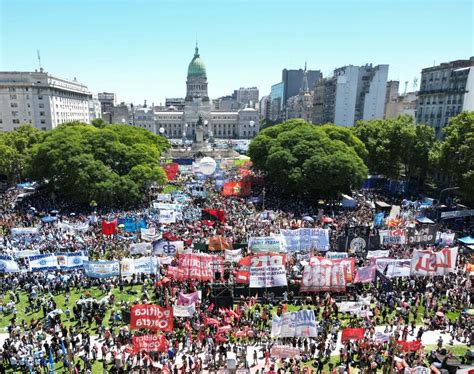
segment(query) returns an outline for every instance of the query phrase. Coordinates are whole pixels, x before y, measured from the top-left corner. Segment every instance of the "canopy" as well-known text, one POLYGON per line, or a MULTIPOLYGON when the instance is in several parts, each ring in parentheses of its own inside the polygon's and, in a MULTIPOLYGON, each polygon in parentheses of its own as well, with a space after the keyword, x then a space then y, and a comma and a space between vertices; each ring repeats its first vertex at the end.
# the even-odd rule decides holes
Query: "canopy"
POLYGON ((457 240, 463 244, 468 245, 474 245, 474 237, 469 236, 465 236, 467 237, 464 237, 457 240))
POLYGON ((428 224, 434 224, 435 222, 425 216, 419 216, 421 217, 417 217, 416 219, 419 223, 428 224))

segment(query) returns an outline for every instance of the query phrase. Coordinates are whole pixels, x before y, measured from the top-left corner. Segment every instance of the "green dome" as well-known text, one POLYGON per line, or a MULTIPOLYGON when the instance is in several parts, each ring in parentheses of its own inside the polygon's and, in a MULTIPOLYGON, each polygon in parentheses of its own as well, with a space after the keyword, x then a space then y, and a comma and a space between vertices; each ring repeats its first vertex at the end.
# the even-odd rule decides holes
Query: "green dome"
POLYGON ((200 57, 198 52, 198 48, 196 45, 194 56, 188 67, 188 76, 192 76, 195 77, 199 76, 206 77, 206 69, 203 61, 200 57))

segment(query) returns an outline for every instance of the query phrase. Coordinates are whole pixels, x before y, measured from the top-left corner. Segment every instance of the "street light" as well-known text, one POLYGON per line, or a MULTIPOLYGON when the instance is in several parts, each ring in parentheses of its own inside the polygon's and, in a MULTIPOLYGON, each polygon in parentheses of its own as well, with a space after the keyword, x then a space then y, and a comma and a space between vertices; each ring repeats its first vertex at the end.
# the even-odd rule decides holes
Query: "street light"
MULTIPOLYGON (((249 123, 249 127, 252 128, 254 127, 255 123, 252 119, 249 123)), ((251 132, 249 129, 249 139, 251 135, 251 132)), ((253 131, 252 132, 253 134, 253 131)))
POLYGON ((159 132, 162 136, 163 135, 165 131, 166 130, 162 127, 159 128, 159 132))
POLYGON ((121 118, 123 119, 121 120, 122 124, 125 124, 126 122, 125 118, 121 118))

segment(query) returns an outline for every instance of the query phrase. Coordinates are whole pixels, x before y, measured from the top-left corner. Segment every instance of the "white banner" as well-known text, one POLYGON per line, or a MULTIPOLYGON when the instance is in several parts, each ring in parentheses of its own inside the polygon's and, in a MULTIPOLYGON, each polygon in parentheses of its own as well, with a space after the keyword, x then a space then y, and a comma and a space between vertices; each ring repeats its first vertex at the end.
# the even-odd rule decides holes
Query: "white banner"
POLYGON ((329 229, 309 228, 301 228, 294 230, 281 229, 280 234, 282 235, 285 248, 288 252, 299 251, 306 251, 314 249, 321 251, 329 251, 329 229))
POLYGON ((143 273, 149 274, 156 273, 157 271, 158 262, 156 258, 150 257, 143 257, 139 258, 123 258, 120 263, 121 269, 121 276, 130 276, 134 274, 138 274, 143 273))
POLYGON ((61 270, 68 270, 75 269, 83 267, 83 262, 88 261, 88 257, 87 252, 79 251, 77 252, 72 252, 56 253, 57 263, 61 270))
POLYGON ((439 232, 438 230, 436 240, 437 244, 438 242, 442 245, 449 246, 454 242, 455 237, 455 233, 451 233, 439 232))
POLYGON ((147 228, 149 229, 142 228, 140 229, 141 235, 141 239, 144 241, 151 242, 157 240, 162 236, 157 234, 156 235, 156 230, 153 226, 153 228, 147 228))
POLYGON ((48 253, 50 254, 42 254, 35 256, 30 257, 29 260, 29 270, 32 271, 53 270, 57 270, 58 268, 58 264, 56 256, 54 254, 48 253))
POLYGON ((164 202, 172 201, 172 197, 171 194, 158 194, 157 197, 157 201, 166 201, 164 202))
POLYGON ((172 210, 160 210, 159 213, 159 223, 164 224, 168 224, 177 222, 176 221, 175 212, 172 210))
POLYGON ((252 255, 249 271, 250 275, 249 280, 250 278, 249 287, 252 288, 261 288, 283 286, 287 286, 286 269, 285 270, 286 259, 286 255, 282 254, 274 254, 268 255, 262 254, 252 255))
POLYGON ((195 303, 193 303, 189 305, 174 305, 173 308, 173 316, 175 317, 179 317, 188 318, 193 317, 194 314, 196 310, 195 307, 195 303))
POLYGON ((348 258, 348 253, 344 252, 333 252, 330 251, 326 252, 326 258, 331 259, 348 258))
POLYGON ((23 227, 19 228, 12 228, 11 231, 12 236, 23 235, 38 235, 40 234, 39 227, 23 227))
POLYGON ((226 250, 224 251, 225 259, 226 262, 237 263, 239 262, 242 257, 242 253, 241 249, 237 249, 233 250, 226 250))
POLYGON ((407 240, 406 231, 402 229, 399 229, 395 230, 381 230, 379 231, 381 244, 385 245, 392 244, 406 244, 407 240))
POLYGON ((153 243, 153 253, 156 255, 174 256, 177 254, 183 253, 184 251, 184 242, 182 241, 172 241, 160 240, 153 243))
POLYGON ((409 277, 411 272, 411 261, 410 259, 406 259, 404 260, 394 260, 391 262, 387 264, 387 269, 386 274, 385 274, 387 278, 404 277, 409 277))
POLYGON ((118 261, 84 261, 84 269, 86 276, 93 278, 106 278, 116 276, 118 276, 120 272, 120 265, 118 261))
POLYGON ((16 258, 26 258, 28 257, 40 255, 40 250, 18 250, 20 251, 15 251, 13 252, 13 256, 16 258))
POLYGON ((373 251, 368 251, 367 256, 368 259, 373 258, 377 259, 378 258, 385 258, 389 257, 389 250, 377 250, 373 251))
POLYGON ((422 251, 414 249, 411 264, 411 275, 427 276, 428 275, 445 275, 455 271, 455 267, 457 258, 458 250, 457 246, 452 248, 445 248, 438 252, 430 251, 422 251))
POLYGON ((276 338, 283 337, 317 337, 317 328, 314 310, 299 310, 301 311, 285 313, 280 317, 275 316, 272 321, 272 336, 276 338))
POLYGON ((147 243, 143 242, 141 243, 131 243, 129 248, 130 254, 143 254, 150 253, 153 247, 151 243, 147 243))
POLYGON ((18 263, 14 260, 12 256, 4 255, 0 255, 0 273, 15 273, 20 271, 19 268, 18 263))
POLYGON ((248 247, 251 252, 256 253, 274 253, 283 252, 283 249, 281 237, 274 237, 271 236, 267 237, 249 237, 248 247))

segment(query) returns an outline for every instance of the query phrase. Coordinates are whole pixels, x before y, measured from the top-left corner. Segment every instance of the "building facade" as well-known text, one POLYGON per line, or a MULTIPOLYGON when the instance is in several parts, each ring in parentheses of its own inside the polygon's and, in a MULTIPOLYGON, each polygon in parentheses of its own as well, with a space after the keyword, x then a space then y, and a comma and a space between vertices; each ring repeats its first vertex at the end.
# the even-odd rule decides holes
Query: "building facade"
POLYGON ((78 121, 86 123, 90 123, 89 103, 93 98, 87 87, 77 82, 54 77, 45 72, 41 68, 40 72, 0 72, 0 131, 9 131, 13 130, 23 123, 28 123, 41 130, 50 130, 63 123, 78 121))
MULTIPOLYGON (((285 110, 288 99, 299 94, 305 72, 303 69, 282 69, 283 95, 283 107, 285 110)), ((319 70, 310 70, 306 72, 306 74, 309 88, 313 88, 317 80, 320 78, 321 74, 319 70)))
POLYGON ((105 112, 111 113, 116 104, 116 97, 115 93, 101 92, 103 93, 98 93, 97 97, 101 105, 101 110, 102 114, 107 113, 105 112))
POLYGON ((284 96, 284 83, 280 82, 271 86, 270 115, 270 119, 273 121, 278 121, 283 120, 284 96))
POLYGON ((387 82, 385 107, 384 116, 385 119, 389 119, 398 117, 400 115, 409 115, 415 117, 416 113, 417 101, 417 92, 410 92, 399 95, 399 81, 390 81, 387 82))
POLYGON ((311 122, 313 118, 313 91, 310 91, 309 87, 308 78, 308 73, 307 68, 305 62, 305 67, 303 73, 303 77, 300 89, 298 95, 289 98, 287 102, 286 109, 286 119, 299 118, 304 120, 308 122, 311 122))
POLYGON ((257 87, 253 87, 245 88, 242 87, 234 91, 236 99, 239 109, 243 109, 249 107, 257 109, 259 101, 259 91, 257 87))
POLYGON ((450 118, 455 116, 464 111, 474 111, 474 56, 464 60, 458 60, 423 69, 421 73, 421 79, 420 90, 418 93, 418 103, 416 117, 417 123, 424 123, 434 128, 436 135, 440 140, 443 136, 443 129, 448 123, 450 118))
POLYGON ((352 126, 359 120, 369 120, 384 117, 386 90, 388 71, 388 65, 378 65, 374 67, 370 64, 363 66, 345 66, 334 70, 333 76, 328 78, 320 78, 316 83, 314 91, 314 97, 313 122, 318 124, 321 123, 334 123, 341 126, 352 126))
POLYGON ((170 106, 164 109, 141 115, 135 115, 134 125, 150 129, 151 121, 153 115, 154 127, 153 131, 169 138, 186 138, 191 139, 195 137, 198 121, 203 123, 204 136, 208 138, 239 138, 248 139, 254 137, 259 131, 259 118, 258 111, 252 107, 239 110, 222 110, 219 106, 219 110, 213 110, 208 94, 208 83, 205 65, 199 53, 197 44, 194 55, 188 67, 186 85, 186 95, 184 101, 184 107, 180 110, 174 106, 170 106))

